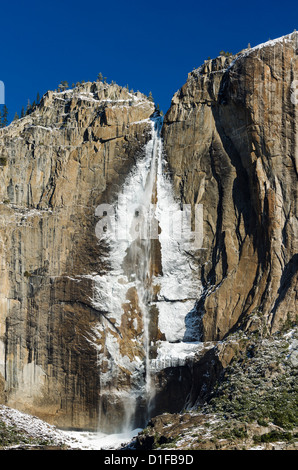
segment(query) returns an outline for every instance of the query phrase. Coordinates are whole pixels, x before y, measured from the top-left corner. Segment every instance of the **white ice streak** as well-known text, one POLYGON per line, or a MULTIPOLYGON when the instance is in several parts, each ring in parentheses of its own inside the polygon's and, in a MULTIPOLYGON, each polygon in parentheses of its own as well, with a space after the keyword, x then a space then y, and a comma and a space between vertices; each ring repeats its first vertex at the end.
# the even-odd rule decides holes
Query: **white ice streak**
POLYGON ((178 341, 182 341, 187 326, 185 319, 187 314, 193 309, 196 299, 200 298, 201 284, 195 271, 196 267, 193 263, 193 259, 189 254, 192 250, 192 244, 189 220, 186 216, 186 212, 180 210, 180 203, 176 202, 173 193, 172 185, 170 179, 166 178, 163 168, 162 150, 160 147, 160 154, 158 160, 158 167, 157 190, 158 197, 156 214, 159 221, 161 232, 159 239, 161 244, 162 264, 162 274, 157 281, 160 286, 159 300, 158 304, 159 314, 159 328, 165 335, 167 340, 173 342, 178 341))
POLYGON ((198 352, 200 344, 199 342, 188 343, 184 342, 173 343, 166 341, 161 341, 157 349, 158 353, 157 358, 151 360, 151 370, 156 371, 161 370, 168 367, 176 367, 185 365, 187 359, 194 358, 195 354, 198 352))

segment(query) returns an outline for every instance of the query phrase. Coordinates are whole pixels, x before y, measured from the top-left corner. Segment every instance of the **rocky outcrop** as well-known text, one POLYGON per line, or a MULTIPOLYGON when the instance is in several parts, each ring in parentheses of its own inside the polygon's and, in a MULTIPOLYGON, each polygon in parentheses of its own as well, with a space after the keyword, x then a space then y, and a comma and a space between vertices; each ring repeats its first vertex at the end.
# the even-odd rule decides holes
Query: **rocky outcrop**
POLYGON ((293 319, 297 311, 297 184, 298 150, 297 136, 298 110, 296 87, 298 76, 298 33, 290 35, 241 52, 235 56, 222 56, 207 61, 199 68, 189 74, 187 82, 173 97, 171 106, 165 117, 163 132, 165 152, 171 169, 177 197, 187 204, 202 204, 204 209, 204 239, 202 247, 196 255, 199 267, 198 272, 204 287, 204 293, 197 307, 198 314, 201 318, 201 339, 206 340, 220 340, 239 325, 252 330, 259 328, 256 313, 266 319, 268 331, 273 332, 278 330, 288 317, 293 319))
POLYGON ((154 104, 138 92, 133 94, 118 86, 99 82, 85 84, 63 92, 49 92, 44 95, 39 106, 33 112, 0 131, 0 246, 1 272, 0 295, 0 401, 62 427, 98 428, 99 375, 96 349, 90 342, 93 327, 104 313, 96 310, 91 302, 94 294, 92 280, 84 276, 104 270, 105 248, 99 244, 95 231, 98 220, 95 211, 98 204, 113 202, 123 179, 129 172, 150 136, 149 118, 154 111, 154 104))
POLYGON ((146 427, 130 445, 139 450, 165 449, 191 450, 296 450, 298 444, 297 440, 298 418, 296 402, 297 398, 297 335, 298 331, 297 326, 287 331, 263 338, 254 332, 244 333, 240 331, 220 342, 207 352, 204 359, 206 365, 209 355, 209 368, 201 371, 195 382, 201 385, 201 390, 210 388, 211 383, 217 374, 216 385, 208 399, 197 403, 195 407, 176 413, 164 413, 151 419, 146 427))

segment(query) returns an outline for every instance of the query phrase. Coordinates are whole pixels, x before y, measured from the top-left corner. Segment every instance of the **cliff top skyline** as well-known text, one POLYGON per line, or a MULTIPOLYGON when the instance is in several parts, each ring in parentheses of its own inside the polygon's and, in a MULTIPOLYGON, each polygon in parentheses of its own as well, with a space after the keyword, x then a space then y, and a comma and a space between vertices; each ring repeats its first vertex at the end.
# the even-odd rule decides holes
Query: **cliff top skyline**
POLYGON ((134 0, 128 3, 116 2, 111 3, 92 0, 85 6, 76 0, 70 3, 54 1, 50 3, 30 2, 18 2, 16 15, 16 3, 2 5, 2 36, 4 40, 0 78, 5 86, 5 104, 9 109, 9 123, 17 112, 19 116, 22 108, 36 100, 37 94, 41 96, 47 91, 56 89, 61 81, 66 81, 71 85, 81 81, 95 81, 100 72, 109 82, 113 81, 122 86, 147 94, 152 93, 154 100, 165 113, 169 109, 173 94, 181 87, 190 71, 198 67, 209 57, 217 57, 221 50, 235 54, 249 45, 253 46, 290 33, 297 27, 296 21, 298 6, 296 2, 288 2, 287 9, 279 3, 266 1, 261 4, 254 0, 249 6, 233 1, 223 5, 217 0, 212 3, 212 7, 191 0, 183 3, 167 0, 161 3, 154 0, 144 9, 134 0))

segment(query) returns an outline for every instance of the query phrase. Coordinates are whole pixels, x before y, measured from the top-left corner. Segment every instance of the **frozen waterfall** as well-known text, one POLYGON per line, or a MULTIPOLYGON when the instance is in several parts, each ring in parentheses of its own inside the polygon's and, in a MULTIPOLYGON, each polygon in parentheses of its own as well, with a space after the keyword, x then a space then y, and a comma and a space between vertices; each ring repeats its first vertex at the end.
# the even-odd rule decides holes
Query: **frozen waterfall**
POLYGON ((198 344, 192 322, 192 313, 201 290, 195 258, 189 254, 200 248, 202 241, 202 207, 181 206, 174 198, 171 179, 166 175, 161 135, 162 118, 158 116, 148 122, 151 127, 151 138, 145 149, 144 156, 139 158, 133 170, 127 178, 115 205, 102 204, 95 209, 99 220, 95 230, 100 243, 105 243, 108 248, 106 258, 108 269, 103 273, 90 276, 94 281, 94 307, 104 314, 93 332, 93 341, 98 350, 101 389, 100 418, 100 428, 114 429, 110 421, 115 419, 115 430, 131 429, 144 425, 154 407, 154 374, 167 364, 180 365, 197 350, 198 344), (110 408, 114 409, 116 417, 111 416, 110 408))

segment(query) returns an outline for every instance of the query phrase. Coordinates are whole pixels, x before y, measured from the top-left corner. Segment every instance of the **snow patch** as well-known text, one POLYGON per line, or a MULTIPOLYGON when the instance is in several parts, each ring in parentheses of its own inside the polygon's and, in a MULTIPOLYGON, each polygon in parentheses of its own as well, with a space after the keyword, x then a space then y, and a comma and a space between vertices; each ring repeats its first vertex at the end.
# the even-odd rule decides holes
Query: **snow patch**
POLYGON ((247 49, 242 53, 239 54, 231 63, 227 69, 228 71, 234 65, 236 61, 244 57, 250 56, 249 55, 254 52, 261 50, 266 47, 273 47, 279 44, 283 45, 284 44, 293 42, 296 38, 296 44, 298 47, 298 32, 293 32, 291 34, 277 38, 273 40, 269 40, 266 42, 257 45, 249 49, 247 49))
MULTIPOLYGON (((61 430, 55 426, 49 424, 36 417, 2 405, 0 405, 0 420, 4 422, 7 426, 11 426, 20 431, 25 431, 33 438, 51 442, 55 445, 60 446, 65 445, 73 449, 84 450, 114 450, 118 448, 123 444, 128 444, 142 429, 135 429, 125 433, 117 434, 107 434, 99 432, 69 431, 61 430)), ((19 446, 12 446, 16 448, 19 446)))

